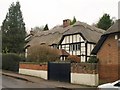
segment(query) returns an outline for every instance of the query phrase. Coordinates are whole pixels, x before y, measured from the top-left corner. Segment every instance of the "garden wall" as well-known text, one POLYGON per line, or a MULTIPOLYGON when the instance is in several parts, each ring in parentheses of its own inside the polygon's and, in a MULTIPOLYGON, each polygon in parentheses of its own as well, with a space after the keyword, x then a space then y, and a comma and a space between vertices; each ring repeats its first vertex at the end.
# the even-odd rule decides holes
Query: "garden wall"
POLYGON ((47 72, 47 65, 48 67, 47 63, 38 64, 34 63, 20 63, 19 66, 19 73, 22 74, 34 76, 36 76, 47 80, 47 75, 48 77, 47 72))
MULTIPOLYGON (((97 64, 83 63, 71 63, 71 74, 70 72, 71 76, 71 83, 75 84, 88 85, 93 86, 97 86, 98 84, 98 80, 99 82, 98 77, 97 64)), ((48 68, 48 64, 46 63, 41 64, 29 63, 20 63, 19 68, 20 66, 19 71, 19 73, 22 74, 34 76, 40 77, 47 80, 48 78, 48 70, 47 72, 48 68)))
POLYGON ((71 83, 78 84, 88 85, 93 86, 97 86, 99 84, 99 80, 97 68, 98 65, 97 64, 87 63, 72 63, 71 66, 71 83))

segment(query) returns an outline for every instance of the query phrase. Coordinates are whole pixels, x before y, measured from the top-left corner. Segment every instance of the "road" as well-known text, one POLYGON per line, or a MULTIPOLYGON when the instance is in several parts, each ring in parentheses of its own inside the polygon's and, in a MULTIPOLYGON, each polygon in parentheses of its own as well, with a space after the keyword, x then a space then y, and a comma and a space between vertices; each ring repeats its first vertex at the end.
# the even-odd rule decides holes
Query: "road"
POLYGON ((86 86, 76 85, 64 82, 53 81, 45 80, 40 78, 28 76, 18 74, 9 72, 8 71, 6 75, 4 71, 4 73, 2 76, 0 73, 0 80, 1 82, 2 80, 2 84, 0 81, 0 86, 1 85, 3 89, 1 90, 9 90, 10 87, 10 90, 37 90, 35 89, 39 90, 43 89, 52 90, 94 90, 90 87, 86 86), (18 77, 22 77, 23 78, 18 78, 18 77), (12 75, 14 76, 16 77, 12 77, 12 75), (80 89, 81 88, 83 89, 80 89), (85 89, 86 88, 88 89, 85 89))
MULTIPOLYGON (((53 90, 53 88, 56 90, 77 90, 75 89, 70 89, 73 88, 86 88, 86 86, 75 85, 71 85, 70 83, 59 82, 44 80, 39 78, 33 77, 29 77, 32 79, 29 81, 23 80, 7 76, 3 75, 2 76, 2 86, 3 88, 7 88, 8 89, 2 89, 5 90, 10 90, 8 88, 12 88, 12 90, 16 90, 20 89, 21 90, 22 87, 22 90, 27 90, 28 87, 29 89, 30 90, 37 90, 35 89, 40 90, 42 90, 39 88, 50 90, 50 89, 53 90)), ((83 89, 76 89, 79 90, 85 90, 83 89)), ((88 88, 87 90, 89 90, 88 88)))
POLYGON ((42 83, 33 82, 22 80, 11 77, 6 76, 2 75, 2 86, 5 88, 55 88, 55 86, 53 85, 48 85, 44 83, 40 82, 42 83))

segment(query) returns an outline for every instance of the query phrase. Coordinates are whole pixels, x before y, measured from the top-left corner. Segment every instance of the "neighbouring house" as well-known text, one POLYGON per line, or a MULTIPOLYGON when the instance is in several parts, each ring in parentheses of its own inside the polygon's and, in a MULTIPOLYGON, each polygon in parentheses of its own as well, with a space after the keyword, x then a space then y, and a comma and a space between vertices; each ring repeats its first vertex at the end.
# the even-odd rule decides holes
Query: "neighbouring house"
POLYGON ((65 55, 61 55, 61 60, 65 60, 65 59, 68 55, 67 53, 69 53, 69 55, 76 55, 80 57, 81 61, 80 59, 81 62, 85 62, 89 59, 91 52, 98 41, 103 33, 104 33, 104 30, 96 28, 96 27, 88 25, 88 24, 81 22, 77 21, 75 24, 71 25, 70 26, 70 21, 69 19, 65 19, 64 21, 63 19, 63 25, 56 26, 50 30, 46 31, 42 31, 38 32, 32 36, 27 44, 26 43, 25 50, 25 55, 27 58, 28 51, 30 46, 38 44, 36 45, 47 45, 51 47, 52 48, 56 48, 62 50, 62 53, 64 49, 65 51, 63 52, 66 52, 65 55))
POLYGON ((120 19, 118 20, 103 34, 95 47, 92 52, 92 54, 97 55, 97 56, 99 60, 99 76, 100 80, 103 80, 108 82, 113 81, 120 79, 120 19))

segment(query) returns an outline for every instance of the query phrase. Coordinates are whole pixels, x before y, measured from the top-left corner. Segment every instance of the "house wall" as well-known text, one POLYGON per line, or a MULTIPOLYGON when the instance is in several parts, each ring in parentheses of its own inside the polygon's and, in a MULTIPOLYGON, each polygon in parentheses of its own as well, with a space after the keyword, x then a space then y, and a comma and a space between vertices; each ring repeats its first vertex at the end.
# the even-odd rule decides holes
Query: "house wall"
POLYGON ((81 34, 77 34, 73 35, 65 36, 61 44, 72 43, 80 42, 84 42, 84 39, 79 35, 81 34))
POLYGON ((28 49, 26 47, 25 52, 25 58, 27 58, 28 49))
POLYGON ((118 42, 118 67, 119 67, 118 69, 119 71, 118 70, 119 74, 118 72, 119 76, 119 80, 120 78, 120 35, 119 33, 118 42))
POLYGON ((65 50, 67 51, 65 52, 67 52, 71 55, 76 55, 80 57, 82 59, 79 61, 84 62, 89 59, 91 52, 93 49, 95 45, 87 42, 88 41, 85 41, 83 37, 79 34, 75 34, 73 35, 69 35, 64 37, 63 41, 62 41, 60 46, 59 44, 59 49, 61 49, 61 48, 65 50))
MULTIPOLYGON (((118 56, 118 41, 119 40, 115 40, 115 35, 109 35, 108 37, 100 49, 97 55, 97 56, 99 59, 99 76, 100 80, 103 80, 107 82, 109 81, 113 81, 117 80, 119 75, 118 74, 119 71, 118 70, 119 67, 120 68, 119 66, 118 68, 118 57, 119 55, 120 57, 120 52, 118 56)), ((120 48, 119 49, 120 51, 120 48)))

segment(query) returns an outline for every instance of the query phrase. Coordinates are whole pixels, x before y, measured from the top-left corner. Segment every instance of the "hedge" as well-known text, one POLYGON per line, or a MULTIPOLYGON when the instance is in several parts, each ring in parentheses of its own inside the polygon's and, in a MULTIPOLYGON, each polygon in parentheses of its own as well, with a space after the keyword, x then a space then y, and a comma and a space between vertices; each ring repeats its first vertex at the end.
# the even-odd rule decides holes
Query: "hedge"
POLYGON ((9 53, 7 54, 2 54, 2 69, 5 70, 13 71, 18 72, 19 70, 19 62, 23 59, 18 55, 13 53, 9 53))

